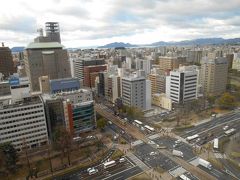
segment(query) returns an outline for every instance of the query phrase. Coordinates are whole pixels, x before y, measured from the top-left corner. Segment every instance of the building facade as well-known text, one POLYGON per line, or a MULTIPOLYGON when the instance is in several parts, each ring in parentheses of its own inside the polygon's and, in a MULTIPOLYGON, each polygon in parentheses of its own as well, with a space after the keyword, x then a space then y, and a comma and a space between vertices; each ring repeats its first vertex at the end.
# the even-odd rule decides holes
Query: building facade
POLYGON ((222 57, 213 59, 210 59, 206 57, 201 61, 201 82, 203 94, 208 95, 212 95, 214 96, 219 95, 224 92, 225 92, 226 88, 228 72, 228 63, 226 59, 227 58, 222 57))
POLYGON ((198 73, 194 67, 192 66, 182 66, 184 67, 180 67, 178 70, 172 71, 171 70, 170 75, 168 79, 166 80, 168 81, 166 84, 166 92, 167 96, 174 102, 172 103, 184 103, 192 100, 197 99, 197 87, 198 77, 198 73))

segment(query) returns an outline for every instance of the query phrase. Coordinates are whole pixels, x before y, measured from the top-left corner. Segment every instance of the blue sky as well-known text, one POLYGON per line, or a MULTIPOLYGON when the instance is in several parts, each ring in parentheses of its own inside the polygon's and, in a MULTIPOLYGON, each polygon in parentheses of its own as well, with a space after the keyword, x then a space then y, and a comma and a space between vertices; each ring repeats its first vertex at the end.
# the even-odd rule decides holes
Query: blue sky
POLYGON ((32 41, 37 35, 37 28, 44 27, 44 23, 48 21, 58 21, 60 24, 62 43, 67 47, 79 47, 103 45, 107 43, 116 42, 127 42, 135 44, 143 44, 161 41, 176 41, 188 39, 214 37, 233 38, 240 37, 240 0, 145 0, 43 0, 39 1, 23 0, 9 0, 1 3, 0 10, 0 40, 10 47, 21 45, 25 46, 32 41))

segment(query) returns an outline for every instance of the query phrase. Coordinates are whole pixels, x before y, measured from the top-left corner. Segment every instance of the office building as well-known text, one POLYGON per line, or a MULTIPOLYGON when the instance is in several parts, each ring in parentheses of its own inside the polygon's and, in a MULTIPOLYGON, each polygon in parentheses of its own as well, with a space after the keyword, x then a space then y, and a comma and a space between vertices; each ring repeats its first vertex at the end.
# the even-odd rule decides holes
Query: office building
POLYGON ((178 69, 180 65, 185 65, 186 63, 186 57, 172 57, 164 56, 160 56, 159 59, 159 66, 160 70, 165 71, 163 72, 173 70, 175 69, 178 69))
POLYGON ((58 79, 71 77, 70 68, 70 63, 69 65, 67 50, 63 49, 63 45, 62 45, 58 42, 48 41, 44 41, 40 38, 33 42, 28 45, 25 50, 25 67, 26 73, 30 80, 31 84, 31 90, 34 91, 38 91, 40 90, 39 81, 39 77, 44 76, 48 76, 50 80, 51 79, 58 79))
POLYGON ((11 49, 10 51, 9 47, 4 47, 4 45, 2 42, 2 47, 0 47, 0 74, 1 72, 4 76, 4 79, 6 79, 11 75, 16 72, 16 68, 14 67, 13 58, 11 53, 11 49))
POLYGON ((106 70, 107 68, 107 66, 105 65, 97 65, 93 66, 85 66, 84 69, 84 78, 83 83, 85 87, 87 87, 94 88, 95 86, 95 82, 97 75, 98 77, 99 72, 102 72, 106 70))
POLYGON ((182 66, 177 70, 171 71, 170 74, 169 78, 167 78, 166 87, 166 93, 167 97, 171 99, 173 102, 174 103, 184 103, 192 100, 197 99, 197 88, 198 76, 198 72, 195 68, 194 66, 182 66))
POLYGON ((73 76, 79 79, 80 82, 83 82, 84 78, 84 67, 89 66, 103 65, 105 64, 105 60, 103 59, 87 58, 77 58, 73 59, 73 76))
POLYGON ((46 108, 46 112, 48 124, 49 132, 51 139, 55 128, 58 126, 63 126, 74 136, 84 132, 92 130, 96 125, 96 121, 94 109, 94 105, 91 91, 84 89, 80 89, 78 90, 74 90, 50 95, 46 94, 42 95, 45 102, 46 108))
POLYGON ((240 71, 240 53, 234 53, 233 55, 232 68, 233 69, 238 70, 236 71, 240 71))
POLYGON ((210 59, 206 57, 204 57, 201 62, 201 80, 202 90, 205 95, 212 95, 214 96, 219 95, 224 92, 225 92, 226 88, 228 72, 228 63, 226 59, 227 58, 222 57, 213 59, 210 59))
POLYGON ((146 80, 145 77, 135 75, 131 75, 122 78, 122 100, 124 105, 136 107, 140 109, 145 110, 149 109, 150 106, 151 108, 151 102, 149 105, 149 100, 146 100, 146 98, 150 96, 150 100, 151 98, 151 89, 150 82, 149 80, 146 84, 146 80))
POLYGON ((47 127, 44 109, 44 104, 42 100, 38 95, 34 96, 30 94, 29 80, 20 78, 18 80, 16 75, 10 79, 11 92, 11 96, 1 96, 0 99, 0 143, 11 142, 18 151, 21 151, 23 147, 34 148, 48 143, 48 136, 47 127))

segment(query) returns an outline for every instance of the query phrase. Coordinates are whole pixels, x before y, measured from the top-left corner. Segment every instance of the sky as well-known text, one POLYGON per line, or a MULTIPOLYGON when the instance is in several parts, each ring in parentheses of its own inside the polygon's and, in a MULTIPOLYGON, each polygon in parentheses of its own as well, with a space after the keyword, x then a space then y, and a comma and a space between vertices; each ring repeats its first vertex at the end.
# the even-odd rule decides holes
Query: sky
POLYGON ((60 26, 62 43, 65 47, 80 47, 97 46, 115 42, 122 42, 136 44, 146 44, 161 41, 175 41, 214 37, 231 38, 235 38, 240 37, 240 0, 9 0, 1 2, 0 8, 0 41, 5 43, 5 45, 10 47, 17 46, 26 46, 38 35, 37 28, 44 28, 44 23, 50 21, 59 22, 60 26))

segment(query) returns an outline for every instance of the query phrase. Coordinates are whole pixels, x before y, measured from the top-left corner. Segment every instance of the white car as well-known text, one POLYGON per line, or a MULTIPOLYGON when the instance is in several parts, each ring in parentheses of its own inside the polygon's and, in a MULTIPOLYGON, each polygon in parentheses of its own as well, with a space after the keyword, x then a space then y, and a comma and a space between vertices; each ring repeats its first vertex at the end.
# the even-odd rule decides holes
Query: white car
POLYGON ((154 156, 152 155, 157 155, 157 152, 149 152, 151 153, 148 155, 154 156))
POLYGON ((227 125, 223 127, 223 129, 224 131, 228 129, 230 127, 227 125))
POLYGON ((93 168, 88 171, 89 175, 92 175, 97 173, 98 171, 98 169, 93 168))
POLYGON ((155 142, 150 140, 149 142, 148 140, 148 144, 154 145, 155 143, 155 142))
POLYGON ((175 143, 176 144, 180 144, 182 141, 179 139, 180 140, 176 140, 175 143))
POLYGON ((119 161, 120 163, 125 162, 125 158, 120 158, 119 161))

